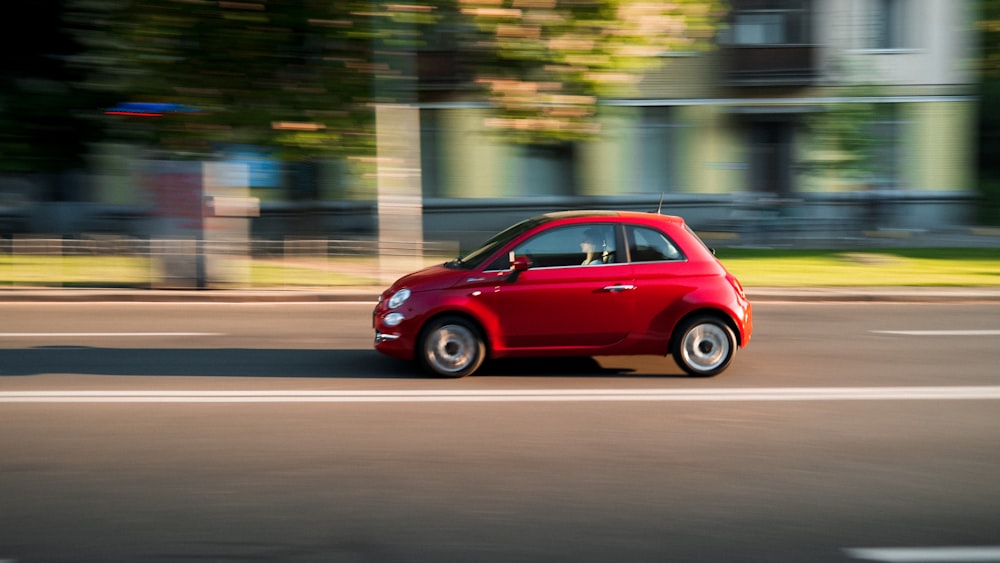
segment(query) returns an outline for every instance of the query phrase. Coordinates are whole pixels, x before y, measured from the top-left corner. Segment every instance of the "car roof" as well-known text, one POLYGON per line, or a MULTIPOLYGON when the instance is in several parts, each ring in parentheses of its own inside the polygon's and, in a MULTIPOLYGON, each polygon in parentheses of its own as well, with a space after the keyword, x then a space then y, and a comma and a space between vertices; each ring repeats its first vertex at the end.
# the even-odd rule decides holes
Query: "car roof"
POLYGON ((677 216, 635 211, 591 209, 593 210, 573 210, 548 213, 541 216, 543 218, 550 221, 565 219, 604 217, 618 217, 624 219, 632 219, 642 221, 659 221, 671 223, 684 223, 683 218, 677 216))

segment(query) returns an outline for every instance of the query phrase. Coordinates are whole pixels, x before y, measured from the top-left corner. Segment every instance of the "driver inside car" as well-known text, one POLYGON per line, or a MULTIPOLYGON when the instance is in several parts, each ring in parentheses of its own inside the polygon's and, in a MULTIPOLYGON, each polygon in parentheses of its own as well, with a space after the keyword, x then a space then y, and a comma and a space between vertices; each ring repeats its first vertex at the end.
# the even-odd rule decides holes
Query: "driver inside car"
POLYGON ((581 251, 586 255, 581 265, 591 265, 607 263, 609 255, 607 241, 599 229, 592 228, 584 231, 583 237, 580 243, 581 251))

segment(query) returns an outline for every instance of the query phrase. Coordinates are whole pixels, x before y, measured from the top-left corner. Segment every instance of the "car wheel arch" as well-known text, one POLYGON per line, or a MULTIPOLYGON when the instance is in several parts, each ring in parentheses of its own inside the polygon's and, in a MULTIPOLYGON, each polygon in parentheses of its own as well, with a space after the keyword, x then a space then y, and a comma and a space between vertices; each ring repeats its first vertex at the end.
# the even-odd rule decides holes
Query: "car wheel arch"
POLYGON ((680 368, 690 376, 697 377, 712 377, 725 371, 731 363, 736 352, 741 347, 737 329, 733 326, 734 322, 729 316, 717 310, 702 308, 692 315, 685 316, 674 329, 670 342, 669 353, 680 368))
POLYGON ((714 308, 699 308, 688 312, 682 317, 678 321, 671 330, 671 334, 667 346, 667 354, 674 348, 677 339, 682 336, 678 328, 686 325, 691 319, 702 316, 710 316, 725 323, 732 331, 735 336, 737 347, 742 348, 744 343, 743 340, 743 335, 738 325, 731 315, 722 310, 714 308))
MULTIPOLYGON (((493 336, 479 317, 467 311, 451 309, 443 309, 435 312, 424 319, 417 334, 418 334, 416 342, 421 342, 426 334, 427 329, 440 319, 445 318, 459 318, 467 321, 472 324, 479 334, 482 339, 485 346, 486 359, 492 358, 493 354, 493 336)), ((417 356, 420 352, 419 347, 414 349, 414 355, 417 356)))

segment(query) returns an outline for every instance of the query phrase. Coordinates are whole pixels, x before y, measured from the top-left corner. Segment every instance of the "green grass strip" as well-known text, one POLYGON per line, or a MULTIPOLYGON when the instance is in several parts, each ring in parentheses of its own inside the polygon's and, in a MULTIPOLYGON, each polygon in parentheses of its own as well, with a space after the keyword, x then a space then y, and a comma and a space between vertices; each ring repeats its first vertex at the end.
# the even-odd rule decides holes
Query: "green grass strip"
POLYGON ((935 249, 840 250, 803 250, 717 249, 717 256, 745 286, 776 287, 923 286, 935 287, 956 286, 1000 286, 1000 249, 954 248, 933 248, 935 249))
MULTIPOLYGON (((953 286, 1000 286, 1000 249, 981 248, 890 249, 880 250, 808 250, 719 248, 716 257, 748 287, 953 286)), ((158 277, 158 269, 148 258, 125 256, 70 256, 0 255, 0 287, 149 287, 158 277)), ((292 288, 378 285, 378 257, 359 256, 353 257, 308 258, 252 260, 240 270, 245 273, 235 286, 259 288, 292 288)))

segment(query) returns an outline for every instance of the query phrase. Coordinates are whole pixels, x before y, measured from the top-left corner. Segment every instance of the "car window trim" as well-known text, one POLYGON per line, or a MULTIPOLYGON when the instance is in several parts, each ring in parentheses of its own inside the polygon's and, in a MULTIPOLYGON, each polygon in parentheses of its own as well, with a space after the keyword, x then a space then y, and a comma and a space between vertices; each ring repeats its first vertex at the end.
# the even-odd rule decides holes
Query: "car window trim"
POLYGON ((687 254, 681 246, 667 233, 660 229, 650 225, 632 223, 622 224, 625 232, 625 246, 628 257, 628 263, 633 264, 679 263, 689 262, 687 254), (638 261, 634 260, 632 255, 633 245, 635 242, 635 229, 639 228, 651 230, 661 235, 677 250, 680 255, 677 259, 672 259, 648 260, 638 261))
POLYGON ((510 271, 508 269, 485 269, 504 254, 508 254, 516 247, 536 236, 559 229, 586 226, 584 227, 604 226, 611 227, 616 247, 612 252, 616 257, 616 262, 597 264, 570 264, 550 266, 532 266, 530 270, 549 270, 555 268, 567 268, 624 265, 629 264, 627 243, 624 233, 625 224, 617 221, 605 221, 573 223, 551 227, 535 233, 516 243, 508 242, 511 246, 491 256, 491 259, 484 262, 483 273, 494 273, 510 271), (624 249, 625 260, 623 261, 617 259, 624 249))

